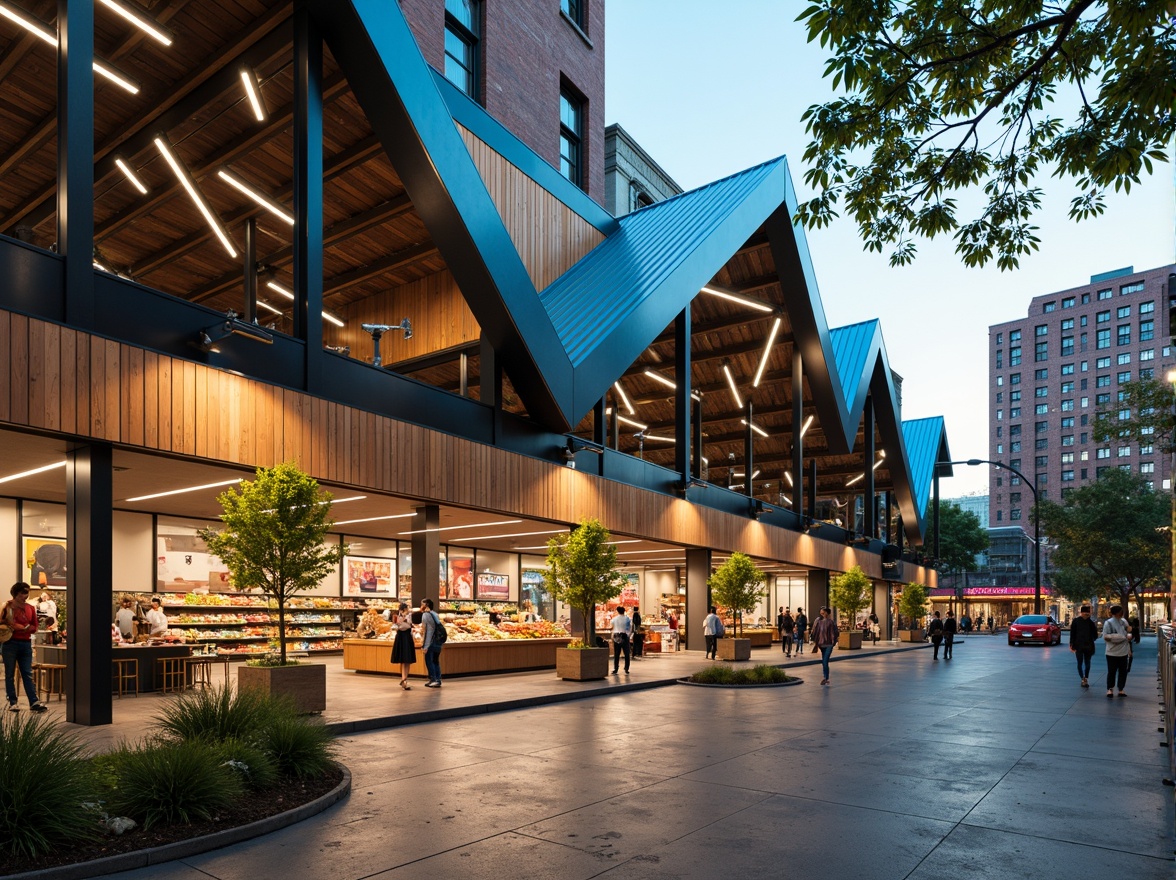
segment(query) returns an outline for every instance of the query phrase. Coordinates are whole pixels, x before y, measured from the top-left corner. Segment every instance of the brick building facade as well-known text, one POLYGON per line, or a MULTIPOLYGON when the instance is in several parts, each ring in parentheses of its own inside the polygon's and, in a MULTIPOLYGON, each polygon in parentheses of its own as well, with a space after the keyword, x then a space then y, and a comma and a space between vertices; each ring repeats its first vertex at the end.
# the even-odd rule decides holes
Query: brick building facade
POLYGON ((556 168, 561 168, 561 91, 578 98, 583 112, 579 135, 583 158, 578 183, 597 203, 604 205, 605 0, 586 0, 563 4, 549 0, 495 0, 491 16, 480 0, 399 0, 401 8, 426 62, 453 79, 454 46, 465 40, 472 60, 472 97, 514 135, 556 168), (581 19, 579 25, 560 5, 567 7, 581 19))
MULTIPOLYGON (((1170 489, 1170 463, 1160 448, 1132 443, 1095 444, 1091 430, 1097 411, 1114 406, 1123 383, 1150 376, 1163 377, 1176 363, 1169 341, 1168 276, 1176 266, 1165 266, 1139 272, 1129 268, 1092 276, 1090 284, 1033 298, 1025 318, 990 326, 989 346, 990 406, 989 459, 1007 463, 1036 481, 1040 499, 1061 500, 1066 489, 1092 482, 1103 468, 1115 466, 1144 476, 1158 488, 1170 489)), ((990 527, 1022 524, 1031 531, 1032 492, 1006 470, 990 469, 990 527)))

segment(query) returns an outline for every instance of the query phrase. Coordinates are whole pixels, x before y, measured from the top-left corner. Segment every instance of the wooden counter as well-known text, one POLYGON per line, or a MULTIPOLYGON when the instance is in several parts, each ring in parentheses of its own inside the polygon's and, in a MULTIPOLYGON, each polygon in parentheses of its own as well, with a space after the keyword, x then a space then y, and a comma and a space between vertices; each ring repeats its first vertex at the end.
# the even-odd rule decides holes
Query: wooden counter
MULTIPOLYGON (((440 655, 442 676, 455 676, 551 668, 555 669, 555 649, 567 645, 571 638, 549 638, 461 642, 449 641, 442 649, 440 655)), ((400 666, 391 662, 392 640, 346 639, 343 648, 344 668, 356 671, 400 675, 400 666)), ((416 661, 410 668, 410 675, 427 677, 423 652, 418 648, 416 661)))
MULTIPOLYGON (((138 660, 139 693, 159 690, 156 660, 163 658, 191 656, 191 647, 185 644, 159 645, 136 644, 112 647, 112 659, 134 658, 138 660)), ((36 646, 36 659, 40 662, 66 664, 66 648, 62 646, 36 646)))

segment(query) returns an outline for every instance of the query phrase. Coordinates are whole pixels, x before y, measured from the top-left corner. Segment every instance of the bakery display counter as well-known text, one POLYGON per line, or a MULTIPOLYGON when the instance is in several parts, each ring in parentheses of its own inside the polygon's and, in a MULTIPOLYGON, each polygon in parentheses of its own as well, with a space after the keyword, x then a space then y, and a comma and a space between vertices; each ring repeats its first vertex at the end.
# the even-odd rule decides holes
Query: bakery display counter
MULTIPOLYGON (((558 638, 505 639, 481 641, 456 641, 452 639, 445 645, 440 654, 442 676, 468 675, 555 668, 555 649, 568 645, 570 638, 558 638)), ((352 671, 400 675, 399 665, 391 662, 392 641, 384 639, 345 639, 343 643, 344 668, 352 671)), ((416 661, 410 669, 411 674, 427 677, 423 652, 418 648, 416 661)))

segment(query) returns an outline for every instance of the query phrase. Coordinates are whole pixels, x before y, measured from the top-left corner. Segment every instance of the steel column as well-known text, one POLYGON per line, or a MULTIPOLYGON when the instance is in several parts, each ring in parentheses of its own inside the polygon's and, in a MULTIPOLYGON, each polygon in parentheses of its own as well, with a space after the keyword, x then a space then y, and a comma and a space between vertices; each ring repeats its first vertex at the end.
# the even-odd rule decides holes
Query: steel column
POLYGON ((686 573, 686 606, 685 621, 680 624, 679 629, 680 637, 684 637, 687 647, 702 646, 702 624, 707 614, 711 602, 708 584, 712 565, 712 552, 709 548, 695 549, 688 548, 685 553, 686 573))
POLYGON ((426 505, 416 508, 412 523, 411 550, 412 596, 413 607, 418 607, 423 599, 428 598, 434 602, 435 609, 439 601, 439 556, 440 552, 439 531, 439 505, 426 505))
POLYGON ((112 723, 111 661, 112 651, 110 635, 111 604, 113 592, 113 450, 108 444, 93 444, 68 451, 66 461, 67 564, 69 573, 66 592, 69 620, 65 676, 67 721, 83 725, 99 725, 112 723))
POLYGON ((702 399, 694 399, 693 403, 691 425, 693 435, 692 440, 692 476, 696 479, 702 479, 703 467, 703 447, 702 436, 703 432, 702 417, 702 399))
POLYGON ((876 505, 874 464, 875 460, 875 431, 874 406, 872 394, 865 401, 863 418, 864 424, 864 453, 865 465, 862 534, 872 540, 876 534, 876 505))
POLYGON ((323 136, 322 65, 322 40, 307 10, 300 3, 294 14, 294 132, 293 155, 295 215, 297 219, 293 247, 295 295, 294 320, 294 336, 306 342, 306 389, 313 393, 321 390, 323 330, 323 136))
POLYGON ((810 459, 807 483, 807 515, 810 520, 815 519, 816 488, 817 478, 817 464, 815 459, 810 459))
POLYGON ((754 469, 753 414, 754 410, 752 401, 748 398, 744 406, 744 417, 747 423, 744 440, 744 468, 745 472, 744 485, 745 494, 749 497, 754 497, 754 493, 752 473, 754 469))
POLYGON ((243 264, 244 296, 244 304, 242 316, 245 321, 252 323, 256 322, 257 316, 257 281, 256 258, 256 218, 249 218, 245 224, 243 264))
POLYGON ((689 485, 691 474, 691 455, 692 439, 691 424, 691 323, 690 306, 688 305, 676 316, 674 324, 675 346, 675 470, 685 485, 689 485))
POLYGON ((94 70, 94 3, 90 0, 59 0, 57 12, 58 42, 58 97, 57 120, 58 173, 57 190, 57 250, 65 259, 65 322, 75 327, 93 329, 95 320, 94 281, 94 70))
POLYGON ((794 479, 792 489, 792 511, 801 516, 803 509, 803 490, 805 483, 803 476, 803 439, 802 435, 804 414, 803 401, 803 359, 798 346, 794 345, 792 373, 792 467, 791 472, 794 479))

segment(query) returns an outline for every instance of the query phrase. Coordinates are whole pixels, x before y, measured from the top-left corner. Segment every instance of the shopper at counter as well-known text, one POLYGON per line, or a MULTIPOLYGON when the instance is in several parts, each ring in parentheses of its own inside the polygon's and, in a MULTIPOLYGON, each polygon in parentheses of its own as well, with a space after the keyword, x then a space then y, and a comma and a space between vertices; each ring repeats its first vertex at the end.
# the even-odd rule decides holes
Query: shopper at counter
POLYGON ((161 636, 167 633, 168 629, 168 620, 166 614, 162 611, 161 600, 157 597, 151 598, 151 608, 146 615, 146 619, 149 626, 149 633, 152 637, 161 636))
POLYGON ((401 669, 401 677, 400 686, 405 690, 411 689, 408 680, 410 667, 416 660, 416 652, 411 630, 412 626, 412 616, 407 603, 401 601, 395 621, 396 634, 393 645, 391 660, 392 664, 399 664, 401 669))
POLYGON ((33 654, 31 640, 37 629, 37 608, 28 602, 29 586, 23 583, 15 583, 10 590, 11 598, 0 612, 0 622, 12 628, 12 635, 0 648, 4 666, 6 695, 9 711, 17 711, 19 706, 15 683, 15 672, 19 668, 26 696, 33 712, 45 712, 48 708, 39 701, 32 673, 33 654))
POLYGON ((431 688, 438 688, 442 687, 439 657, 443 645, 437 643, 437 632, 443 625, 433 609, 433 601, 427 598, 422 600, 420 607, 422 630, 422 647, 424 651, 424 658, 429 680, 425 686, 431 688))

